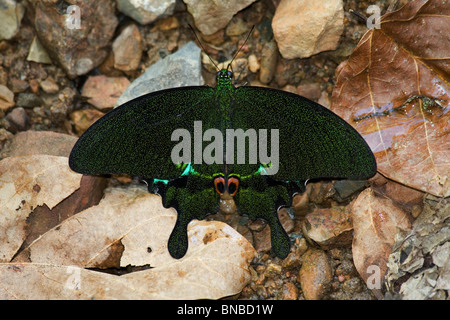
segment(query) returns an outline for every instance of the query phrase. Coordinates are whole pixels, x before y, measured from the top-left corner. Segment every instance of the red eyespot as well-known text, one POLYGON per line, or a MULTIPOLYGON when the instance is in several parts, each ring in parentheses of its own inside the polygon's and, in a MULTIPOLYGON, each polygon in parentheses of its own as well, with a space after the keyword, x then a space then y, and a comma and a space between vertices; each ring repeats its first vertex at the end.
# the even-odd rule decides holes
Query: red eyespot
POLYGON ((216 192, 220 194, 221 196, 224 193, 225 189, 225 181, 224 177, 219 176, 214 179, 214 184, 216 192))
POLYGON ((232 197, 233 196, 237 193, 237 192, 239 184, 239 179, 235 177, 229 177, 228 180, 228 191, 232 197))

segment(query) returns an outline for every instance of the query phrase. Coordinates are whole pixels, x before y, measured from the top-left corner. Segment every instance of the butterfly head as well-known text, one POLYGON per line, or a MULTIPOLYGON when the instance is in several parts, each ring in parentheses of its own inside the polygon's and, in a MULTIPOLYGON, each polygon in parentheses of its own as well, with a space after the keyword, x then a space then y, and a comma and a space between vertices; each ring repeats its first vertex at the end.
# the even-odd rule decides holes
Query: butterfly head
POLYGON ((217 79, 218 81, 226 79, 227 80, 231 80, 233 77, 233 72, 227 69, 221 69, 217 74, 217 79))
POLYGON ((228 176, 228 177, 221 175, 219 175, 214 178, 214 187, 216 192, 220 195, 222 199, 231 199, 237 193, 239 186, 239 178, 236 176, 228 176))

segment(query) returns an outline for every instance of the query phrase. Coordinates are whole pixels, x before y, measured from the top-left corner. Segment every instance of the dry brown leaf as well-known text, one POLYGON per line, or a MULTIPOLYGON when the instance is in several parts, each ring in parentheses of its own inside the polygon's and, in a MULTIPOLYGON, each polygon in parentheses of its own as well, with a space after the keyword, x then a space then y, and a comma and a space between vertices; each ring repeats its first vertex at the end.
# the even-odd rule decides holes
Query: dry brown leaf
POLYGON ((340 69, 333 95, 331 109, 355 127, 367 141, 376 157, 379 172, 392 179, 412 187, 437 196, 450 196, 450 54, 450 7, 447 2, 438 0, 422 1, 417 0, 409 3, 400 10, 384 15, 381 20, 381 29, 370 29, 362 38, 352 54, 340 69), (433 104, 424 97, 435 99, 433 104))
POLYGON ((82 175, 76 173, 70 170, 67 164, 67 158, 63 157, 44 155, 33 155, 29 156, 10 157, 5 159, 0 162, 0 262, 9 262, 16 253, 24 241, 26 234, 25 228, 27 218, 36 207, 45 204, 51 209, 79 188, 82 175))
POLYGON ((216 260, 212 259, 207 261, 200 260, 196 261, 190 260, 181 267, 182 262, 176 262, 163 268, 151 269, 119 276, 85 269, 74 266, 61 266, 49 264, 14 263, 0 263, 0 299, 15 299, 28 300, 41 299, 45 300, 54 299, 87 299, 91 300, 108 299, 218 299, 225 296, 239 293, 250 280, 250 276, 248 270, 227 260, 216 260), (227 271, 234 270, 231 276, 222 272, 222 268, 227 271))
MULTIPOLYGON (((40 277, 39 272, 31 268, 45 269, 46 277, 63 277, 60 266, 85 267, 139 266, 148 265, 154 268, 121 276, 123 292, 111 294, 101 293, 100 287, 105 278, 100 272, 98 282, 89 280, 96 276, 84 270, 80 273, 80 277, 86 276, 88 280, 79 280, 83 283, 88 283, 88 289, 78 292, 82 298, 90 298, 92 292, 96 292, 96 298, 138 298, 142 293, 142 298, 151 299, 215 299, 240 292, 250 279, 248 264, 254 257, 255 251, 249 242, 230 226, 220 222, 193 221, 188 225, 189 248, 185 256, 178 260, 172 258, 167 249, 167 241, 177 218, 175 210, 162 208, 161 197, 148 193, 144 188, 133 187, 125 189, 108 189, 103 200, 96 206, 88 209, 66 220, 36 240, 17 257, 14 262, 32 261, 32 264, 14 264, 27 270, 36 277, 40 277)), ((34 282, 21 283, 22 289, 8 286, 5 290, 19 296, 26 294, 28 286, 34 287, 29 292, 35 291, 34 282)), ((64 279, 43 290, 50 292, 49 298, 58 298, 58 291, 68 278, 67 273, 64 279)), ((4 265, 5 272, 13 272, 13 265, 4 265)), ((110 275, 112 280, 108 287, 115 285, 117 276, 110 275)), ((67 298, 73 299, 77 297, 77 291, 67 298)))
MULTIPOLYGON (((352 214, 354 233, 352 248, 354 264, 361 277, 366 281, 376 267, 379 274, 382 278, 387 271, 387 262, 393 246, 395 237, 398 230, 411 230, 411 223, 409 215, 394 204, 390 199, 376 196, 372 189, 368 188, 362 192, 354 202, 352 206, 352 214)), ((383 279, 378 279, 381 284, 383 279)))
MULTIPOLYGON (((103 196, 103 191, 106 185, 107 180, 99 176, 83 176, 81 179, 79 189, 52 208, 49 208, 47 205, 37 206, 27 218, 26 235, 26 239, 21 246, 27 246, 38 237, 70 216, 87 208, 97 204, 103 196)), ((73 136, 49 131, 30 131, 20 132, 13 137, 8 145, 1 153, 0 157, 25 156, 43 154, 55 156, 68 157, 73 146, 78 138, 73 136)))

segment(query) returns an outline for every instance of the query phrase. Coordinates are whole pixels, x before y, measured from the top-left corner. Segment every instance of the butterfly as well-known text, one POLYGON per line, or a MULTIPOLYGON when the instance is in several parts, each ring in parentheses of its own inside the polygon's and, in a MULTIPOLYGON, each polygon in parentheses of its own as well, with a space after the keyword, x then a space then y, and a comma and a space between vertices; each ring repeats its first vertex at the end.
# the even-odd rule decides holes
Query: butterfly
POLYGON ((290 253, 290 239, 278 219, 278 210, 283 206, 290 206, 294 194, 305 192, 306 181, 313 179, 368 179, 376 173, 376 162, 370 147, 354 128, 338 116, 324 107, 299 95, 270 88, 250 86, 235 87, 232 82, 233 72, 228 68, 217 71, 217 83, 215 87, 195 86, 167 89, 143 95, 125 103, 105 115, 84 132, 73 147, 69 159, 69 166, 73 171, 89 175, 108 174, 127 174, 139 177, 147 183, 149 192, 160 194, 164 208, 174 207, 177 211, 177 220, 168 242, 168 249, 172 257, 178 259, 184 256, 188 248, 187 224, 194 219, 203 220, 208 214, 218 213, 220 199, 233 199, 240 214, 248 215, 251 220, 264 219, 270 227, 272 248, 277 257, 284 258, 290 253))

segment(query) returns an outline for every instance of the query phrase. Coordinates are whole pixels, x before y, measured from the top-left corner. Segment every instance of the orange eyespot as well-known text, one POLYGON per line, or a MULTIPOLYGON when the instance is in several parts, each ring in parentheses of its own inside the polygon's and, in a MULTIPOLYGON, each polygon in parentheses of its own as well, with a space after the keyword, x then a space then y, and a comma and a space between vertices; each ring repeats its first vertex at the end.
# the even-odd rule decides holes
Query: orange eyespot
POLYGON ((233 196, 237 193, 237 192, 239 184, 239 179, 235 177, 229 177, 228 180, 228 191, 232 197, 233 196))
POLYGON ((224 177, 220 176, 214 179, 214 184, 216 192, 220 194, 221 196, 224 193, 225 189, 225 181, 224 177))

